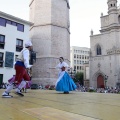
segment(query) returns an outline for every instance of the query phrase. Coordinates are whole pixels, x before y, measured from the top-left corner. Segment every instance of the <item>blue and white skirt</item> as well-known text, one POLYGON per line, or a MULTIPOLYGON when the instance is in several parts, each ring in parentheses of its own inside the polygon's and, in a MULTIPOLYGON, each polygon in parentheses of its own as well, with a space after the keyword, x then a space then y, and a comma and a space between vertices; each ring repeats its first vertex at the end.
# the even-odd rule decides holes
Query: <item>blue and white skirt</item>
POLYGON ((62 71, 60 74, 55 86, 56 87, 56 91, 60 91, 67 92, 72 91, 76 89, 76 86, 73 80, 66 71, 62 71))

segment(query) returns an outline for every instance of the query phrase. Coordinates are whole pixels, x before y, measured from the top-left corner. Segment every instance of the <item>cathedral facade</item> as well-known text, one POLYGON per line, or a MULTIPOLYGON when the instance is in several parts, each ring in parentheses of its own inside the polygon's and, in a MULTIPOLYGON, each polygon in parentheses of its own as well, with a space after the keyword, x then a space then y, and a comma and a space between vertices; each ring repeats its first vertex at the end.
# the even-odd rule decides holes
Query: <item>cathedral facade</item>
POLYGON ((90 54, 90 86, 97 88, 104 88, 109 86, 110 87, 115 87, 119 85, 120 83, 120 10, 117 6, 117 0, 109 0, 107 1, 108 7, 108 15, 105 15, 101 14, 101 27, 100 34, 94 35, 93 36, 93 31, 91 31, 90 42, 90 49, 91 47, 90 54))

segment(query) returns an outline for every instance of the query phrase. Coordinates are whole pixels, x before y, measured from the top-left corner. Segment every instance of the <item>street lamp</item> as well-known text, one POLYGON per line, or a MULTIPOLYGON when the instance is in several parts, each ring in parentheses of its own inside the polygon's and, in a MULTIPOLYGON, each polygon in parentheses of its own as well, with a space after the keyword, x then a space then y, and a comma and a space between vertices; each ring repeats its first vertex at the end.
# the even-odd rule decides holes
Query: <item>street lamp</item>
POLYGON ((71 77, 72 78, 74 79, 75 77, 76 70, 74 68, 74 71, 71 67, 69 70, 68 68, 68 73, 71 77))
POLYGON ((107 83, 108 77, 107 75, 104 76, 105 84, 105 89, 107 87, 107 83))

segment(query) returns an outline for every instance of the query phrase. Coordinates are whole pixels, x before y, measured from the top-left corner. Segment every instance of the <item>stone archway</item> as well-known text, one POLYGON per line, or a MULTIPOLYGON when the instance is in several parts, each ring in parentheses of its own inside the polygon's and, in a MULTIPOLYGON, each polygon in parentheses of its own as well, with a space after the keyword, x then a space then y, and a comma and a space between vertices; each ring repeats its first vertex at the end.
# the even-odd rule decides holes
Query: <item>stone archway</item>
POLYGON ((100 74, 97 78, 97 88, 105 88, 104 81, 104 77, 101 75, 100 74))

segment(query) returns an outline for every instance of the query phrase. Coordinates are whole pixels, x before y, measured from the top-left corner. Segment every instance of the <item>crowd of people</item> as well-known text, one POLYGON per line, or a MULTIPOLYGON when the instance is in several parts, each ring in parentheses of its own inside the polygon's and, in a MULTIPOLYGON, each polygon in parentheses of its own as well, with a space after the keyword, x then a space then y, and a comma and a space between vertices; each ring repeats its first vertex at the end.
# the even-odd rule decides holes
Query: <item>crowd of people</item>
MULTIPOLYGON (((120 88, 118 87, 113 88, 113 87, 99 88, 88 87, 81 85, 78 83, 76 83, 76 87, 77 86, 75 90, 78 92, 90 92, 105 93, 113 93, 120 94, 120 88)), ((39 84, 37 89, 44 90, 55 90, 55 85, 44 85, 40 84, 40 86, 39 84)), ((0 89, 6 89, 9 84, 10 83, 4 83, 0 85, 0 89)), ((22 90, 22 92, 27 92, 27 89, 31 89, 30 84, 29 87, 27 87, 25 86, 22 90)))
POLYGON ((77 91, 82 92, 91 92, 104 93, 116 93, 120 94, 120 87, 116 87, 114 88, 112 87, 100 88, 89 87, 83 86, 78 83, 76 83, 77 87, 77 91))

